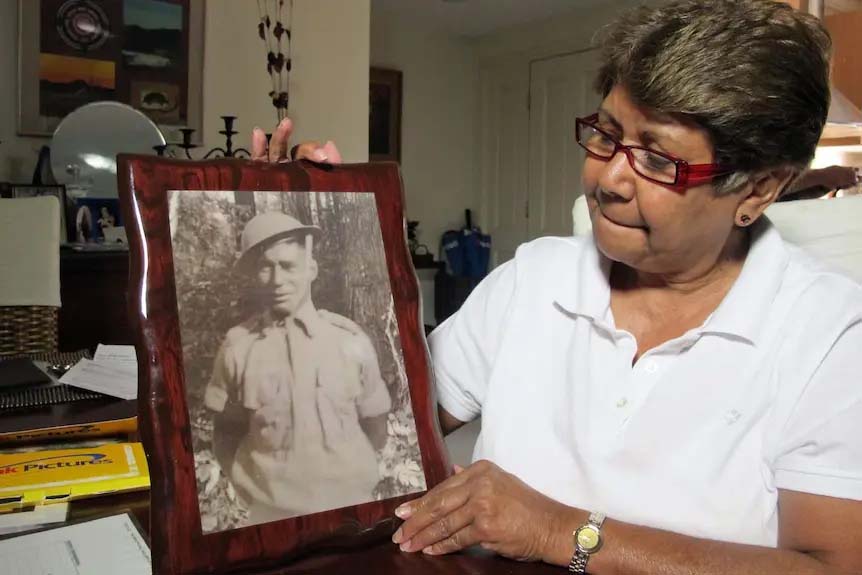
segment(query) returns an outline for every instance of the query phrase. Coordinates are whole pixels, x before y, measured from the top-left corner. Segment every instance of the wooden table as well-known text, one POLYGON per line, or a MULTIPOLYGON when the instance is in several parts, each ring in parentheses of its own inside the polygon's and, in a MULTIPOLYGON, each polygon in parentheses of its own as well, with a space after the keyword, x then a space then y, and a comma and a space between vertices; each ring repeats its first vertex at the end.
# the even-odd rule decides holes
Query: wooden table
MULTIPOLYGON (((535 563, 520 563, 502 558, 477 549, 454 555, 431 557, 418 553, 402 553, 396 545, 387 541, 379 545, 359 551, 327 553, 308 557, 278 570, 261 572, 256 575, 331 575, 345 573, 353 575, 533 575, 549 575, 566 573, 561 567, 535 563)), ((68 521, 78 521, 126 512, 130 512, 140 524, 145 533, 149 531, 149 492, 134 493, 77 501, 70 504, 68 521)))

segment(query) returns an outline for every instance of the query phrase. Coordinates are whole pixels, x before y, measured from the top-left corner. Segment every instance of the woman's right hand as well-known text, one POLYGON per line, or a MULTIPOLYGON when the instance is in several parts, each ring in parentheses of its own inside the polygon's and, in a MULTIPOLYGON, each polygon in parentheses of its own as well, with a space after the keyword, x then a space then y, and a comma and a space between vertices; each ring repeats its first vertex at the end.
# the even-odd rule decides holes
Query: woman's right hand
POLYGON ((342 160, 341 155, 333 141, 328 141, 324 144, 315 141, 303 142, 291 149, 289 142, 293 129, 293 122, 288 118, 284 118, 278 125, 273 133, 268 146, 265 133, 261 128, 254 128, 252 135, 251 159, 257 161, 263 161, 273 163, 288 162, 293 160, 304 159, 319 163, 340 164, 342 160))

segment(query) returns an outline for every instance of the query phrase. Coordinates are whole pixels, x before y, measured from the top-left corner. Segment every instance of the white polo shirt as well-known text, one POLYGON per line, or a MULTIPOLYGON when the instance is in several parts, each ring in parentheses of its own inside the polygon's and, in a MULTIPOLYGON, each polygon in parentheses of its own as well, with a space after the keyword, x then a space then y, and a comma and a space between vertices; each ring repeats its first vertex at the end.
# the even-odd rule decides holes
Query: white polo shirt
POLYGON ((630 333, 616 329, 610 308, 609 261, 599 254, 592 238, 543 238, 521 246, 513 260, 497 268, 476 289, 461 309, 429 336, 440 404, 463 422, 482 414, 482 427, 473 458, 491 460, 546 495, 580 509, 603 512, 615 519, 704 538, 770 546, 777 546, 777 488, 862 500, 862 286, 825 268, 782 240, 768 219, 754 225, 752 245, 740 275, 728 295, 702 326, 647 352, 632 366, 638 344, 630 333))

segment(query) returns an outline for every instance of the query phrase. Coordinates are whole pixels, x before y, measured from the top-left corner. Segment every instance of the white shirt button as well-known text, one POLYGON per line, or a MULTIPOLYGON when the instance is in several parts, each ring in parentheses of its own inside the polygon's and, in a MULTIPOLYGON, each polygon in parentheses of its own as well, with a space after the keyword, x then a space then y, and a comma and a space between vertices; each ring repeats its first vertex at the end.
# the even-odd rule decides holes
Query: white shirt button
POLYGON ((644 368, 646 372, 652 374, 658 371, 658 367, 657 362, 653 361, 654 360, 650 360, 645 363, 645 364, 644 368))
POLYGON ((621 408, 625 407, 628 403, 628 399, 624 397, 622 397, 616 402, 616 406, 617 408, 621 408))

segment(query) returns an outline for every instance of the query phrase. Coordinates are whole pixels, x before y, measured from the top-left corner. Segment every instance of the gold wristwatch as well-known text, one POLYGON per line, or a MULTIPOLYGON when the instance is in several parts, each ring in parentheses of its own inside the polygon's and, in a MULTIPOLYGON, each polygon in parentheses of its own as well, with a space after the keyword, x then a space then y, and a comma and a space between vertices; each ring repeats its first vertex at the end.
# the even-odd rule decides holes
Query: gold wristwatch
POLYGON ((587 573, 586 569, 589 558, 598 551, 602 547, 603 541, 601 533, 601 528, 605 519, 605 515, 601 513, 593 512, 586 523, 573 532, 575 550, 568 567, 568 572, 576 574, 583 575, 587 573))

